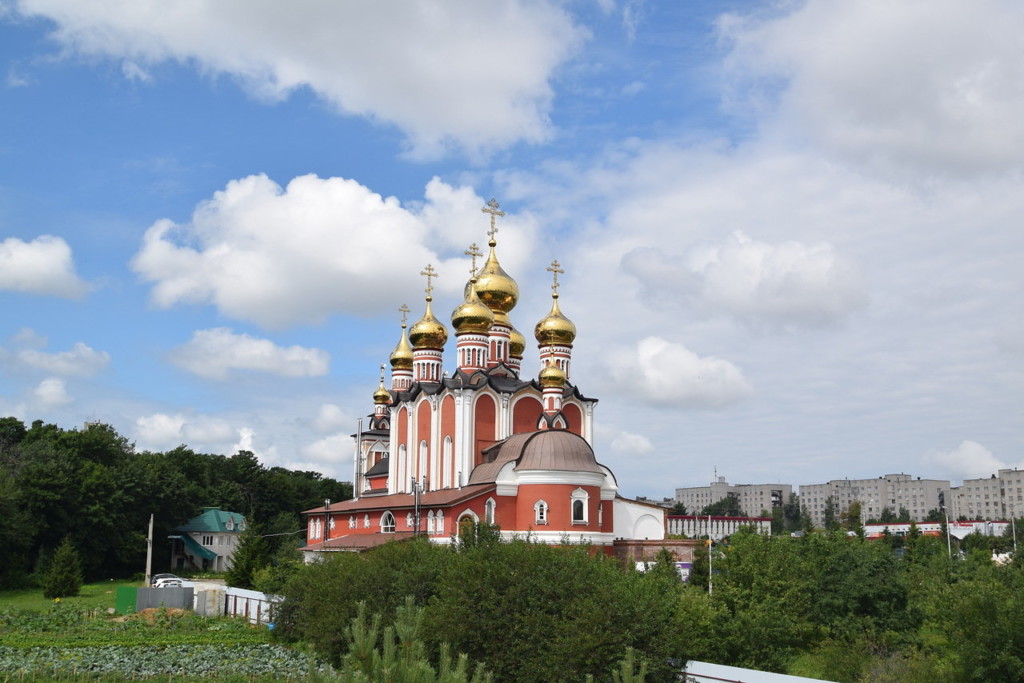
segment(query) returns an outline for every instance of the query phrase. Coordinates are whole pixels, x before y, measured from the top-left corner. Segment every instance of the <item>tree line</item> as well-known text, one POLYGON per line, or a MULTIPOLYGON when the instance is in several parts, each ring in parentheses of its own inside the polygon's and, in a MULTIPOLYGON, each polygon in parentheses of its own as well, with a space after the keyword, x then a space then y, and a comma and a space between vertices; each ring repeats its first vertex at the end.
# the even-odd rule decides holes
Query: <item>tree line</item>
POLYGON ((675 681, 682 666, 690 659, 843 682, 905 683, 1024 680, 1024 563, 993 564, 990 542, 979 536, 948 547, 946 539, 915 534, 872 540, 840 531, 798 537, 760 535, 747 529, 733 535, 728 545, 699 548, 690 583, 680 582, 666 553, 645 573, 582 546, 553 547, 523 540, 501 541, 495 533, 478 534, 447 547, 419 540, 392 542, 365 554, 336 553, 313 565, 297 566, 282 590, 286 598, 274 631, 281 639, 308 643, 322 656, 339 665, 352 659, 355 645, 349 623, 377 614, 382 628, 395 625, 396 610, 416 608, 420 617, 414 636, 437 667, 450 655, 466 655, 470 668, 481 665, 499 681, 606 680, 619 663, 634 655, 650 681, 675 681), (708 552, 714 552, 714 574, 708 575, 708 552))
POLYGON ((27 585, 48 568, 55 550, 67 539, 79 555, 85 581, 129 577, 145 570, 149 515, 154 514, 153 566, 156 571, 169 567, 170 531, 200 513, 203 506, 212 506, 246 515, 250 527, 267 534, 295 532, 302 528, 299 512, 323 504, 323 499, 344 500, 351 497, 351 485, 311 472, 263 466, 251 452, 240 451, 231 456, 197 453, 184 446, 165 452, 136 451, 134 445, 110 426, 96 423, 79 429, 66 429, 37 420, 28 426, 15 417, 0 418, 0 542, 6 561, 0 564, 0 588, 27 585))

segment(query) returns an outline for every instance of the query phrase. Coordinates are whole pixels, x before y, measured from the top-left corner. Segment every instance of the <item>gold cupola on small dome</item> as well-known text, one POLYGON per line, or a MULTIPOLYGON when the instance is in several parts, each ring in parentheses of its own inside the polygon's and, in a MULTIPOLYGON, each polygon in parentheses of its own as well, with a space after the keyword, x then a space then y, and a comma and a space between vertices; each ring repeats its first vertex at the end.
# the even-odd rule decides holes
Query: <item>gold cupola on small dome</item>
POLYGON ((526 347, 526 340, 523 334, 513 327, 510 332, 509 349, 509 356, 512 358, 522 358, 526 347))
POLYGON ((443 349, 448 337, 447 329, 433 314, 431 305, 432 299, 432 292, 431 279, 437 275, 429 263, 427 267, 421 274, 427 276, 428 281, 425 313, 409 330, 409 340, 414 350, 421 349, 443 349))
POLYGON ((480 301, 476 293, 471 281, 467 291, 465 300, 452 312, 451 321, 456 334, 465 333, 471 333, 486 334, 494 320, 494 314, 491 309, 480 301))
POLYGON ((547 364, 541 370, 538 376, 538 380, 542 388, 561 388, 565 386, 567 379, 565 372, 555 363, 549 360, 547 364))
POLYGON ((373 403, 379 405, 391 403, 391 393, 385 388, 383 378, 383 365, 382 367, 382 375, 378 389, 373 393, 373 403))
POLYGON ((475 286, 476 292, 480 300, 495 313, 495 321, 509 326, 508 314, 515 306, 518 301, 519 293, 518 284, 503 269, 498 261, 495 251, 496 241, 494 236, 497 231, 495 224, 496 217, 506 215, 498 209, 499 205, 496 200, 491 199, 482 211, 491 214, 491 227, 489 231, 489 243, 490 250, 487 260, 477 275, 477 280, 475 286))
POLYGON ((577 332, 575 325, 561 313, 558 303, 559 298, 557 277, 559 273, 563 273, 556 259, 547 270, 554 272, 554 278, 551 309, 548 315, 536 324, 534 332, 536 340, 540 346, 549 346, 554 345, 571 346, 576 336, 577 332))
POLYGON ((399 310, 402 312, 402 322, 401 326, 402 330, 401 338, 390 356, 390 363, 393 370, 411 370, 413 366, 413 352, 408 338, 406 320, 406 315, 410 310, 404 303, 399 310))

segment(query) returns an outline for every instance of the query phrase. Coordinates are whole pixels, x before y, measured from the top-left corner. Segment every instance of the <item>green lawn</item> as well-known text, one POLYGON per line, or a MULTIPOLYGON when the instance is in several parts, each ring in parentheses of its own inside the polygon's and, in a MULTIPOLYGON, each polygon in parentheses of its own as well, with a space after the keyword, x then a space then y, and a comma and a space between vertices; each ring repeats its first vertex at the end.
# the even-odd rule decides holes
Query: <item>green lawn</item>
MULTIPOLYGON (((76 609, 98 609, 103 610, 115 607, 115 594, 117 586, 143 586, 144 584, 136 581, 116 580, 83 585, 79 596, 62 598, 60 601, 76 609)), ((53 600, 49 600, 43 597, 41 588, 11 591, 0 591, 0 609, 9 608, 37 611, 48 611, 53 604, 53 600)))

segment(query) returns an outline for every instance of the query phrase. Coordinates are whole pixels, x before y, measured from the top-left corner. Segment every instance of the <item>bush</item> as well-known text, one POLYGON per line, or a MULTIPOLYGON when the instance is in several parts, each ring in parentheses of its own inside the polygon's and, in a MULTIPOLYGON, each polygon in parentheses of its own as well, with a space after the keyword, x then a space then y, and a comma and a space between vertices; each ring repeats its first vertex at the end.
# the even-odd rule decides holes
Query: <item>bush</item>
POLYGON ((70 538, 66 537, 54 554, 51 565, 43 580, 43 589, 44 597, 51 599, 79 595, 83 579, 80 559, 77 551, 71 543, 70 538))

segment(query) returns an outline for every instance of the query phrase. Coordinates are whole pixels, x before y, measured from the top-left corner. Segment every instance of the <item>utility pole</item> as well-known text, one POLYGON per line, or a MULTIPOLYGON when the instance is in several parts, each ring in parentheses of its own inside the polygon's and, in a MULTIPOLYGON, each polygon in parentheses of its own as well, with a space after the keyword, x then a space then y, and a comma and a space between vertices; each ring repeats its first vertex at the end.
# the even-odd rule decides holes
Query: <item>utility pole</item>
POLYGON ((708 558, 709 566, 708 589, 709 597, 713 592, 713 566, 712 562, 713 554, 713 544, 711 524, 711 516, 709 513, 708 518, 708 558))
POLYGON ((148 530, 147 541, 146 577, 146 586, 150 587, 152 583, 152 553, 153 539, 154 515, 151 513, 148 530))

